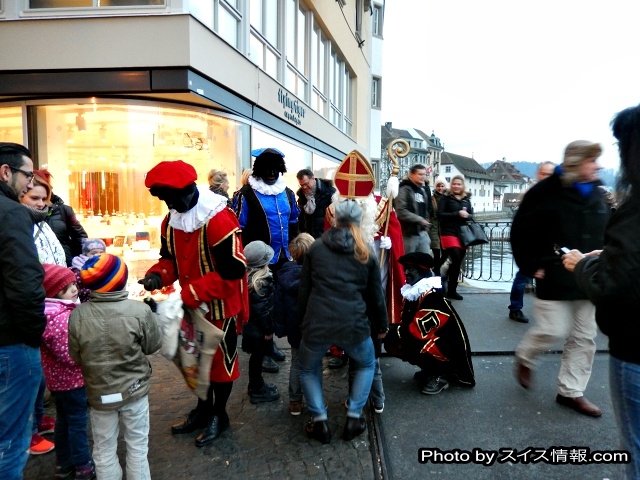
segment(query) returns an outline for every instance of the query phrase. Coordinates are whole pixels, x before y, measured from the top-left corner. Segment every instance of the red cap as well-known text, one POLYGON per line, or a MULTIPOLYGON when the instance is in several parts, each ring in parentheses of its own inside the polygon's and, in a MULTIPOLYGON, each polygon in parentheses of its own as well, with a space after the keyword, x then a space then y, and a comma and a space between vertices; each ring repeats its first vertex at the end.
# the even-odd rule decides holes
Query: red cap
POLYGON ((77 280, 73 271, 67 267, 51 264, 43 264, 43 268, 45 273, 43 285, 44 286, 47 298, 55 298, 57 294, 70 284, 77 280))
POLYGON ((147 188, 156 187, 165 187, 181 189, 197 181, 197 175, 196 171, 192 165, 188 164, 181 160, 175 161, 162 161, 152 168, 147 174, 145 180, 145 185, 147 188))
POLYGON ((360 152, 353 150, 349 154, 341 163, 336 172, 334 179, 334 183, 341 196, 345 198, 366 198, 373 192, 375 184, 375 178, 369 162, 365 158, 360 152))

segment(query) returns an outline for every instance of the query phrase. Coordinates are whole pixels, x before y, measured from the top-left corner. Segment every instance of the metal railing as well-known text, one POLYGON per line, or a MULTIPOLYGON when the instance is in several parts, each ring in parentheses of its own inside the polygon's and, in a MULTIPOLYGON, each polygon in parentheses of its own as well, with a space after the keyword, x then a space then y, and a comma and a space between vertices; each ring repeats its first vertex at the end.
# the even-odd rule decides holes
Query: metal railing
POLYGON ((504 222, 477 222, 484 227, 489 243, 468 248, 462 267, 464 278, 492 282, 507 282, 512 281, 518 269, 513 259, 510 241, 511 221, 504 222))

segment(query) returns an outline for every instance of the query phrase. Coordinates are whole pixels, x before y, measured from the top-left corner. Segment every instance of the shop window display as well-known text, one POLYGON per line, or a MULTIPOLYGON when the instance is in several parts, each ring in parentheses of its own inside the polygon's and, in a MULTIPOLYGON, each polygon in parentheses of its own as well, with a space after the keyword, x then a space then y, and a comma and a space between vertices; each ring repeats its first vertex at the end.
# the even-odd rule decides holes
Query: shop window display
MULTIPOLYGON (((187 110, 145 102, 124 104, 100 103, 92 99, 84 103, 38 106, 35 110, 38 132, 38 165, 45 166, 52 172, 54 192, 73 208, 90 238, 102 238, 108 246, 108 252, 121 256, 130 267, 129 291, 137 289, 136 279, 143 277, 148 267, 158 260, 160 244, 160 225, 167 212, 166 205, 150 195, 144 185, 144 179, 147 172, 160 161, 180 159, 193 165, 198 173, 198 184, 208 184, 207 174, 212 167, 226 171, 232 188, 237 185, 236 173, 246 167, 241 160, 249 158, 249 125, 204 110, 187 110)), ((0 137, 3 125, 0 120, 0 137)))

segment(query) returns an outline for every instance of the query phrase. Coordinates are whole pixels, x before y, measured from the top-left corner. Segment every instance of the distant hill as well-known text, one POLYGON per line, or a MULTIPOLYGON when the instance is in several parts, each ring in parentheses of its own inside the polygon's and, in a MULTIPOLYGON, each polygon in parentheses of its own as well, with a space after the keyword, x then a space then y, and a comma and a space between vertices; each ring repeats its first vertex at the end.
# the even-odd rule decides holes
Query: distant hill
MULTIPOLYGON (((535 178, 535 174, 539 163, 529 162, 525 162, 517 161, 515 162, 508 162, 515 166, 521 173, 531 178, 535 178)), ((616 171, 613 169, 604 169, 600 171, 600 176, 604 184, 610 187, 615 187, 616 177, 616 171)), ((483 168, 488 168, 493 162, 482 163, 483 168)))

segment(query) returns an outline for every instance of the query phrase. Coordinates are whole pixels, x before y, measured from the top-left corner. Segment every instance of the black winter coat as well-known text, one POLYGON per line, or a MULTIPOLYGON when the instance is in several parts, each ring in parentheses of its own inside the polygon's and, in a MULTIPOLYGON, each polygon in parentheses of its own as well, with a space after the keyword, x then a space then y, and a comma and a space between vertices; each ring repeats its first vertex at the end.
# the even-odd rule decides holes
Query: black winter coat
POLYGON ((441 196, 438 205, 438 213, 440 236, 454 236, 459 237, 459 232, 460 226, 465 225, 467 221, 472 219, 473 210, 470 199, 470 195, 468 193, 460 199, 448 192, 441 196), (460 217, 459 213, 464 207, 469 214, 467 219, 460 217))
POLYGON ((265 278, 260 293, 250 289, 249 296, 249 303, 250 309, 249 322, 257 326, 264 335, 270 335, 274 333, 274 322, 273 320, 275 295, 273 278, 270 276, 265 278))
POLYGON ((325 216, 326 210, 332 202, 332 197, 336 190, 331 180, 320 179, 316 179, 316 186, 315 199, 316 207, 313 214, 307 214, 304 209, 308 201, 301 187, 296 193, 298 198, 297 202, 300 210, 299 227, 299 231, 308 233, 317 239, 321 236, 325 229, 325 216))
POLYGON ((428 220, 434 215, 430 189, 428 185, 420 187, 415 184, 409 179, 405 179, 400 183, 398 195, 393 202, 397 217, 400 222, 403 236, 414 236, 419 235, 422 231, 426 231, 427 227, 419 223, 423 220, 428 220), (420 212, 423 208, 423 213, 420 212))
POLYGON ((377 258, 372 253, 365 265, 354 258, 355 240, 348 229, 335 227, 326 231, 309 249, 304 258, 298 298, 298 316, 301 321, 302 338, 306 344, 335 345, 340 346, 362 342, 373 334, 382 333, 388 330, 385 299, 381 284, 380 271, 377 258))
POLYGON ((579 289, 573 274, 564 268, 560 257, 554 252, 554 245, 589 252, 603 247, 605 226, 611 212, 604 202, 604 195, 597 182, 588 196, 583 195, 573 187, 562 186, 560 175, 556 174, 536 184, 525 194, 513 221, 511 232, 511 242, 514 258, 520 270, 527 276, 532 277, 537 270, 544 269, 544 279, 536 279, 536 293, 538 298, 548 300, 570 300, 587 299, 586 294, 579 289))
POLYGON ((610 354, 620 360, 640 364, 640 349, 637 342, 640 337, 640 320, 637 315, 638 307, 640 303, 640 197, 636 197, 622 204, 612 215, 606 229, 603 252, 598 256, 585 258, 577 264, 574 273, 579 287, 596 306, 596 320, 602 332, 608 335, 610 354))
POLYGON ((50 215, 45 219, 60 242, 65 253, 67 266, 71 266, 72 259, 82 253, 82 239, 87 237, 87 233, 77 219, 75 213, 71 207, 65 204, 61 198, 54 194, 51 199, 53 204, 50 215))
POLYGON ((13 190, 4 182, 0 182, 0 346, 23 344, 36 348, 40 345, 46 322, 44 311, 45 290, 43 286, 44 272, 39 260, 33 238, 34 224, 26 208, 20 204, 13 190))
POLYGON ((275 309, 274 316, 276 325, 275 332, 278 337, 286 336, 291 347, 295 348, 299 348, 301 337, 301 332, 297 312, 297 304, 302 266, 292 260, 284 263, 281 268, 276 274, 275 303, 275 309))

